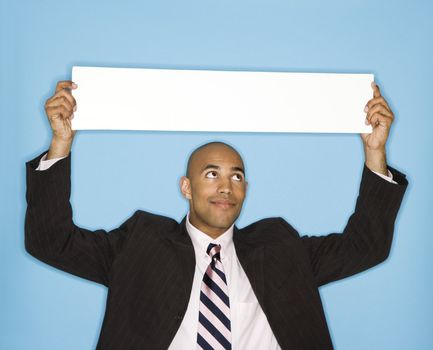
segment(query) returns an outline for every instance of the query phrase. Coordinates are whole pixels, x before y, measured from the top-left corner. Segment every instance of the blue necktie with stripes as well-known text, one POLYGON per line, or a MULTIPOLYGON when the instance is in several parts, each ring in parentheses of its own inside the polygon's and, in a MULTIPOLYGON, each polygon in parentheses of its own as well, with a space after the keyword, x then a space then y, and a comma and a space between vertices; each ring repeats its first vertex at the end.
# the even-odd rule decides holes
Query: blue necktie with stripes
POLYGON ((211 258, 211 262, 208 266, 203 278, 200 295, 199 318, 197 341, 197 348, 207 350, 219 349, 224 350, 231 349, 231 333, 230 310, 230 306, 226 279, 221 261, 220 254, 221 246, 216 244, 210 243, 207 249, 207 253, 211 258))

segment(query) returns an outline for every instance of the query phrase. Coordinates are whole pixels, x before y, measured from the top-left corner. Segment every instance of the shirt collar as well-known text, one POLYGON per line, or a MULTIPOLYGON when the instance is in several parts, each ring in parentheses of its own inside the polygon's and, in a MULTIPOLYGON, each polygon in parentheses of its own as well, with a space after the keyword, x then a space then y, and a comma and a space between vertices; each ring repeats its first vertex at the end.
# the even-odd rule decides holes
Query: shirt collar
POLYGON ((188 211, 186 223, 186 228, 189 235, 193 244, 196 255, 198 257, 210 258, 206 251, 210 243, 219 244, 221 245, 221 261, 231 257, 232 253, 233 245, 233 234, 234 224, 229 228, 221 235, 217 238, 213 239, 209 236, 191 224, 189 217, 189 213, 188 211))

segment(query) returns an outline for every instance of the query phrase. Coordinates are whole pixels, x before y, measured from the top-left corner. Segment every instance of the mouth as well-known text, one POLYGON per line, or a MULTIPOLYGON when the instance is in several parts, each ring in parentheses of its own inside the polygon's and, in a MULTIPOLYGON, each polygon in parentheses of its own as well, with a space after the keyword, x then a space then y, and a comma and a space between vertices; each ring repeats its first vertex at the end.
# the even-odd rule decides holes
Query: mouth
POLYGON ((227 200, 211 200, 210 203, 222 209, 228 209, 234 207, 235 207, 235 203, 231 201, 227 200))

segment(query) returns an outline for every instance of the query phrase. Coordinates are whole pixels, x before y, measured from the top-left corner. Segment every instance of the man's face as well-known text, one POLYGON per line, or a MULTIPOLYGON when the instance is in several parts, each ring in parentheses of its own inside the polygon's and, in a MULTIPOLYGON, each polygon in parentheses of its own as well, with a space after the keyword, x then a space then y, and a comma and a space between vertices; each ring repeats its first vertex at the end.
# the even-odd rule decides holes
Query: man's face
POLYGON ((244 166, 241 158, 235 151, 226 146, 218 144, 213 144, 199 150, 191 159, 189 170, 189 177, 182 177, 181 182, 181 190, 183 194, 190 201, 190 222, 196 227, 207 234, 215 238, 225 232, 234 222, 238 217, 242 207, 246 192, 247 185, 244 174, 244 166))

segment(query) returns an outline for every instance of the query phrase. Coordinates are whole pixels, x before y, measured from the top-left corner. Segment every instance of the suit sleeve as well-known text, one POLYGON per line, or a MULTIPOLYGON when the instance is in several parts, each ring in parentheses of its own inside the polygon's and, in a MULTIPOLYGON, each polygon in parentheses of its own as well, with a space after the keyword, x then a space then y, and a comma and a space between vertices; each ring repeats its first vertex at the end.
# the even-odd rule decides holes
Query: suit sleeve
POLYGON ((25 247, 28 253, 40 260, 59 269, 104 285, 109 286, 111 266, 122 249, 129 234, 133 230, 137 217, 138 211, 118 228, 108 232, 103 230, 91 231, 76 226, 73 221, 70 201, 71 185, 70 176, 71 160, 70 156, 60 160, 45 171, 36 171, 42 155, 26 164, 26 172, 27 190, 26 194, 27 206, 25 221, 25 247))
POLYGON ((408 184, 405 175, 393 168, 389 167, 397 184, 390 183, 376 175, 364 165, 361 183, 355 209, 348 222, 342 234, 333 233, 326 236, 306 236, 300 237, 306 250, 317 285, 321 285, 347 277, 365 270, 382 262, 388 257, 390 251, 396 217, 404 194, 408 184))

